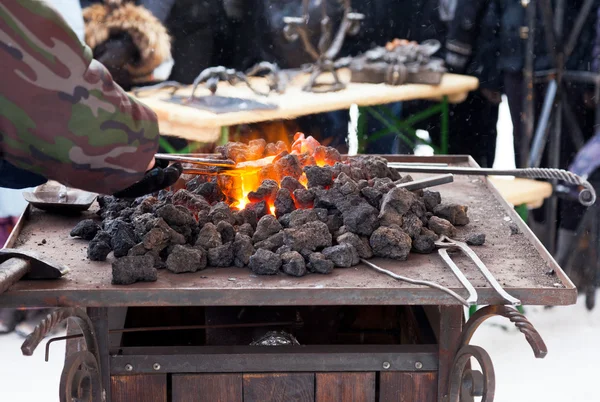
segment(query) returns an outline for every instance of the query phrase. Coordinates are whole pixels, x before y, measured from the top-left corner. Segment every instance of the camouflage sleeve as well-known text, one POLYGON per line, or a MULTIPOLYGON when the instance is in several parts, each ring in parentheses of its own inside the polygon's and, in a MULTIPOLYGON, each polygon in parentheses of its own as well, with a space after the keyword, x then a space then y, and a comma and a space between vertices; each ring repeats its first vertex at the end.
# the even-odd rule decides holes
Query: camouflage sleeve
POLYGON ((158 147, 158 124, 154 112, 128 94, 116 84, 104 66, 92 59, 92 51, 81 43, 57 12, 42 0, 14 0, 0 3, 0 126, 0 147, 1 157, 16 166, 79 189, 106 194, 112 194, 128 187, 142 178, 158 147))

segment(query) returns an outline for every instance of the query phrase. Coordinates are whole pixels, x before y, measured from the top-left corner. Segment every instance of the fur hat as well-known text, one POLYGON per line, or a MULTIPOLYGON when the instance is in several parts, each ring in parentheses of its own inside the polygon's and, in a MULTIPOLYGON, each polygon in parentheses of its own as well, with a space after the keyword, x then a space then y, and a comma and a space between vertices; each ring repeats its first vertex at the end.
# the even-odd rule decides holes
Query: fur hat
POLYGON ((125 66, 134 81, 138 82, 145 81, 151 81, 153 71, 164 62, 171 59, 171 39, 164 25, 145 8, 131 3, 126 0, 104 0, 104 4, 95 4, 83 10, 85 25, 85 42, 92 50, 112 37, 121 33, 128 33, 139 52, 140 58, 139 62, 125 66))

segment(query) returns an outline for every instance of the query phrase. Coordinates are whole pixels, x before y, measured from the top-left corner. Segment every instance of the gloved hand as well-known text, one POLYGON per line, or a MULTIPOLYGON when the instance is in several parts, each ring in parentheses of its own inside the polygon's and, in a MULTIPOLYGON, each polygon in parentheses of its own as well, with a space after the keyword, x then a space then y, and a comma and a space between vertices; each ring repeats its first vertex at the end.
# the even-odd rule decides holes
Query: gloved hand
POLYGON ((171 165, 166 161, 156 160, 155 166, 147 172, 143 179, 126 189, 115 193, 114 196, 118 198, 135 198, 154 193, 171 186, 175 184, 183 172, 183 168, 180 163, 175 163, 171 165))

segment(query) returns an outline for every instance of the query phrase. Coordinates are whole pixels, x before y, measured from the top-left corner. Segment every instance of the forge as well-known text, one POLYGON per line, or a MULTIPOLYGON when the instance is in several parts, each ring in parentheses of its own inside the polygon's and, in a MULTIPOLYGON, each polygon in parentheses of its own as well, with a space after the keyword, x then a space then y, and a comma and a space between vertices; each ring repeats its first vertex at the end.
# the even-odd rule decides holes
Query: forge
POLYGON ((411 253, 428 254, 436 250, 435 242, 441 236, 456 237, 456 227, 469 224, 468 206, 443 201, 439 192, 419 189, 411 192, 402 186, 413 181, 410 175, 401 176, 382 156, 364 155, 343 158, 336 149, 322 145, 312 137, 297 132, 292 143, 267 143, 263 140, 252 140, 247 143, 232 142, 218 148, 219 155, 211 157, 211 166, 186 164, 181 181, 173 188, 133 200, 100 197, 98 214, 102 221, 88 219, 80 222, 71 232, 71 236, 90 240, 86 254, 91 261, 105 261, 111 252, 115 259, 112 264, 112 284, 127 285, 142 281, 156 281, 159 268, 179 274, 199 272, 209 267, 247 267, 256 275, 286 275, 300 277, 310 274, 331 274, 333 270, 357 266, 361 260, 376 257, 404 262, 411 253))

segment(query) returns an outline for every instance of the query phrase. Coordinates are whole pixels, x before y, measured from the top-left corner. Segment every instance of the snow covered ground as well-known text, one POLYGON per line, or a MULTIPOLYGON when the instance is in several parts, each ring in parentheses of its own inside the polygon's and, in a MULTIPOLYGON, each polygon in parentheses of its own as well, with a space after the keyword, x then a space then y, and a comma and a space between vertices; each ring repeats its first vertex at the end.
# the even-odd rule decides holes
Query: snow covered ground
MULTIPOLYGON (((600 338, 600 306, 590 313, 586 310, 583 297, 576 305, 549 309, 541 307, 526 307, 526 315, 539 331, 548 346, 549 353, 545 359, 535 359, 523 335, 505 319, 495 317, 484 324, 475 335, 471 343, 484 347, 492 358, 496 372, 497 387, 495 402, 543 401, 548 402, 596 402, 600 400, 595 387, 595 375, 600 359, 600 346, 596 343, 600 338)), ((63 363, 64 342, 58 342, 53 345, 50 362, 44 363, 43 344, 39 347, 33 357, 23 357, 19 349, 23 340, 16 334, 0 336, 0 402, 57 402, 59 378, 63 363)), ((503 104, 499 125, 498 157, 495 166, 507 168, 511 166, 512 151, 510 145, 512 140, 510 119, 507 106, 503 104)))

